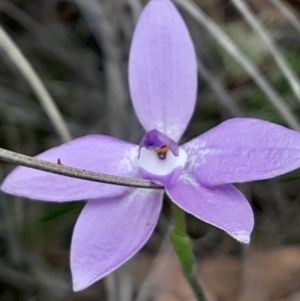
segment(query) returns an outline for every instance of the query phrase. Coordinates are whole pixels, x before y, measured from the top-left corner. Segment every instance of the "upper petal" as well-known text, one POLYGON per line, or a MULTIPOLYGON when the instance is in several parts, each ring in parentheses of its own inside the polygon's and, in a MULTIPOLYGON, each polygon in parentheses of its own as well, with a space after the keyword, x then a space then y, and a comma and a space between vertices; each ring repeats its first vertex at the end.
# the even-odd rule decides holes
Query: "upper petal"
MULTIPOLYGON (((108 136, 96 135, 91 135, 75 139, 67 143, 50 149, 38 155, 37 158, 45 160, 53 163, 60 162, 65 165, 69 166, 102 173, 121 176, 136 177, 137 171, 134 162, 138 155, 138 146, 108 136)), ((53 201, 59 202, 64 201, 80 200, 90 198, 113 196, 123 193, 129 189, 128 187, 98 183, 54 174, 25 167, 17 167, 8 175, 1 186, 1 190, 7 193, 38 200, 53 201)))
POLYGON ((184 22, 174 5, 168 0, 152 0, 146 7, 141 15, 135 30, 131 48, 129 64, 129 81, 131 94, 135 110, 139 119, 146 131, 157 129, 169 136, 177 142, 186 128, 193 112, 196 98, 197 82, 197 69, 195 53, 191 38, 184 22))
POLYGON ((253 228, 254 222, 253 214, 250 205, 241 192, 233 186, 228 184, 214 187, 205 187, 198 183, 192 176, 187 173, 182 173, 180 177, 177 181, 166 187, 166 192, 173 201, 177 205, 184 210, 198 218, 225 231, 233 237, 243 243, 249 243, 250 239, 250 235, 253 228))
POLYGON ((297 132, 276 124, 261 120, 246 118, 234 118, 224 122, 192 140, 183 146, 188 154, 187 169, 191 171, 200 182, 205 185, 217 185, 227 183, 233 183, 250 181, 271 178, 291 171, 300 167, 300 134, 297 132))
POLYGON ((149 190, 145 189, 131 189, 131 193, 118 197, 107 199, 93 200, 89 201, 81 213, 77 221, 73 234, 71 250, 71 268, 73 280, 73 287, 75 291, 82 290, 113 271, 134 255, 146 242, 152 233, 158 219, 162 204, 162 191, 149 190))

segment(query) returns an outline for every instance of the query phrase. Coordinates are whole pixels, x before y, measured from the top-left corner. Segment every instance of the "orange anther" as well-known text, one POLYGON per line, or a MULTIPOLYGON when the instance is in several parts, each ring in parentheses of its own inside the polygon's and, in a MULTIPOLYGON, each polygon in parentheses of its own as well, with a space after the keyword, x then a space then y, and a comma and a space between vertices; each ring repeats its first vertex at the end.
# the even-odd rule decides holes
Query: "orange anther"
POLYGON ((157 149, 155 149, 155 150, 159 156, 160 159, 165 159, 167 151, 169 150, 167 146, 163 146, 157 149))

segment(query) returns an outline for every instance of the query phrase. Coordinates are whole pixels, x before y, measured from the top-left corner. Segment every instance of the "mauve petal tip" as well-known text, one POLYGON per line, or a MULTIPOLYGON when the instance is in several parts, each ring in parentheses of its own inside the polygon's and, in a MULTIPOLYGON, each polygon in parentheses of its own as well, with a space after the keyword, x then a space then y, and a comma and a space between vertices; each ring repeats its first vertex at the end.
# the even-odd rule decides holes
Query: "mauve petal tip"
POLYGON ((3 181, 0 185, 0 191, 4 193, 6 193, 6 190, 5 185, 6 187, 5 182, 5 180, 3 180, 3 181))
POLYGON ((92 281, 87 281, 83 282, 75 279, 74 278, 77 278, 73 276, 73 277, 72 287, 74 292, 78 292, 83 290, 87 288, 92 285, 92 284, 96 282, 97 281, 91 282, 92 281))
POLYGON ((251 232, 248 232, 244 231, 242 232, 234 233, 234 235, 232 235, 233 238, 244 244, 249 244, 250 242, 250 236, 251 232))
POLYGON ((78 292, 85 289, 88 285, 83 286, 75 282, 73 282, 73 287, 72 285, 73 289, 74 292, 78 292))

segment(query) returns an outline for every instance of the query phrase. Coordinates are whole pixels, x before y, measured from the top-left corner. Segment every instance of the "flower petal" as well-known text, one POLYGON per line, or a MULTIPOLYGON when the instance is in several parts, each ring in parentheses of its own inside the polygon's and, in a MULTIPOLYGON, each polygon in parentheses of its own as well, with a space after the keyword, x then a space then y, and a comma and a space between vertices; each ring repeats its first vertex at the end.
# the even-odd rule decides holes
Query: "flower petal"
MULTIPOLYGON (((137 173, 134 162, 138 155, 138 146, 108 136, 96 135, 91 135, 75 139, 67 143, 48 150, 38 155, 37 158, 55 163, 60 161, 63 164, 69 166, 97 172, 123 176, 136 177, 137 173)), ((7 193, 38 200, 53 201, 60 202, 65 201, 80 200, 89 198, 108 197, 117 195, 129 190, 128 187, 98 183, 86 180, 82 180, 41 171, 24 167, 17 167, 8 175, 1 186, 1 190, 7 193)))
POLYGON ((129 64, 129 78, 131 94, 135 110, 139 119, 146 131, 157 129, 172 138, 173 140, 178 141, 186 128, 193 112, 196 98, 197 82, 197 70, 195 53, 192 41, 185 24, 174 5, 168 0, 153 0, 147 5, 142 14, 136 27, 131 48, 129 64))
POLYGON ((118 197, 107 199, 90 200, 86 205, 78 219, 73 234, 71 250, 71 268, 73 279, 73 289, 76 291, 82 290, 113 271, 136 254, 139 250, 147 241, 153 231, 158 219, 162 204, 162 191, 149 190, 143 189, 131 189, 131 193, 118 197))
POLYGON ((236 183, 271 178, 291 171, 300 167, 300 133, 276 124, 261 120, 246 118, 234 118, 224 122, 192 140, 183 146, 188 154, 188 158, 186 168, 195 175, 196 179, 204 185, 218 185, 228 183, 236 183))
POLYGON ((250 235, 254 224, 253 214, 250 205, 241 192, 233 186, 228 184, 214 187, 205 187, 198 183, 196 179, 186 173, 182 173, 179 179, 171 185, 166 187, 166 192, 173 201, 177 205, 184 210, 198 218, 225 231, 240 242, 249 243, 250 239, 250 235))

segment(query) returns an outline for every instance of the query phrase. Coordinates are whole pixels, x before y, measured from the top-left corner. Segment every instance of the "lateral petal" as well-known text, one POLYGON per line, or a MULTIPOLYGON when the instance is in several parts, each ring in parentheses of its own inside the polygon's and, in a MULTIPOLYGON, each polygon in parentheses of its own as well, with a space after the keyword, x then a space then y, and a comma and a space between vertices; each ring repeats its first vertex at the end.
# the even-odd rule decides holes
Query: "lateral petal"
POLYGON ((193 173, 197 180, 204 185, 217 185, 229 183, 237 183, 270 178, 278 176, 296 169, 300 167, 300 133, 270 122, 256 119, 246 118, 234 118, 226 121, 188 142, 183 147, 188 154, 188 158, 186 168, 193 173))
MULTIPOLYGON (((90 135, 75 139, 65 144, 49 149, 35 157, 54 163, 58 162, 65 165, 92 171, 114 175, 123 176, 134 177, 138 176, 137 170, 135 166, 135 161, 138 155, 138 146, 108 136, 98 135, 90 135)), ((33 199, 58 202, 79 200, 91 198, 108 197, 119 195, 129 190, 128 187, 98 183, 54 174, 21 166, 14 169, 6 178, 1 186, 1 191, 11 194, 33 199)))
POLYGON ((86 205, 79 217, 76 224, 73 235, 71 249, 71 268, 73 279, 73 289, 76 291, 82 290, 113 271, 136 254, 147 241, 153 231, 158 219, 162 204, 162 191, 149 190, 143 189, 131 189, 130 193, 119 197, 106 199, 90 200, 86 205))
POLYGON ((178 141, 188 124, 194 109, 196 97, 197 83, 197 67, 194 47, 191 38, 184 22, 174 5, 168 0, 153 0, 146 6, 141 15, 135 30, 132 43, 129 62, 129 78, 130 88, 133 104, 137 115, 139 119, 146 131, 157 129, 172 138, 173 140, 178 141))
POLYGON ((254 222, 253 213, 247 200, 239 190, 230 184, 211 187, 205 187, 198 183, 195 178, 185 172, 181 174, 181 175, 177 181, 166 187, 166 191, 167 193, 174 203, 187 212, 204 221, 225 231, 234 238, 243 243, 249 243, 250 239, 250 235, 253 228, 254 222))

